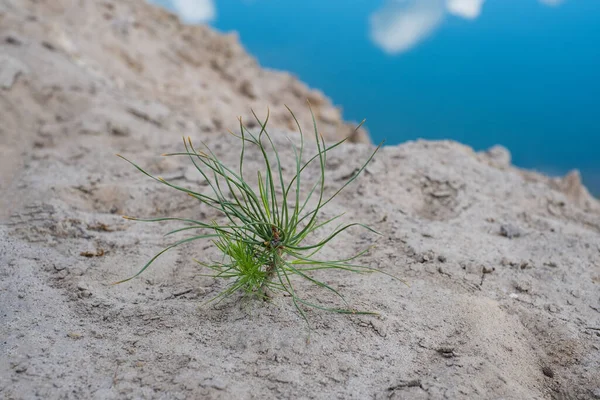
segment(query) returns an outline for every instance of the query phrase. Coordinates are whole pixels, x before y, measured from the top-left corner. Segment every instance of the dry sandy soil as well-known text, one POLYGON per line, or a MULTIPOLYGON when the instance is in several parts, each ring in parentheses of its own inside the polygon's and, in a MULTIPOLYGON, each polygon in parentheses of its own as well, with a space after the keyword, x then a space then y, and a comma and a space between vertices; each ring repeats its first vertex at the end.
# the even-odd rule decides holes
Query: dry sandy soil
MULTIPOLYGON (((367 246, 376 245, 360 262, 407 280, 409 288, 383 274, 320 273, 316 276, 342 291, 352 306, 380 312, 378 316, 339 315, 308 309, 311 332, 288 298, 278 295, 270 302, 245 302, 235 298, 215 306, 199 306, 225 285, 203 275, 191 258, 209 259, 217 255, 210 243, 197 243, 168 253, 138 279, 114 287, 110 282, 130 276, 169 241, 162 236, 171 226, 127 221, 119 215, 219 218, 190 198, 153 182, 113 154, 120 153, 181 186, 202 187, 204 183, 185 160, 160 157, 163 152, 181 150, 181 134, 207 142, 221 158, 235 164, 239 145, 233 136, 220 134, 236 124, 235 115, 249 117, 249 106, 262 113, 271 106, 274 137, 287 163, 293 158, 286 134, 293 137, 283 103, 297 111, 304 126, 310 128, 305 99, 310 99, 327 140, 351 135, 352 131, 329 100, 287 74, 262 70, 232 36, 223 36, 203 27, 183 26, 170 14, 137 1, 0 1, 0 398, 12 399, 231 398, 480 399, 600 399, 600 204, 587 193, 575 172, 560 180, 512 168, 508 151, 498 147, 480 154, 458 143, 417 141, 383 148, 358 180, 327 206, 324 217, 346 211, 346 221, 368 222, 381 236, 356 229, 343 234, 322 253, 323 258, 350 255, 367 246)), ((333 193, 374 148, 368 142, 337 148, 327 160, 328 193, 333 193)), ((330 301, 323 292, 300 281, 296 285, 306 297, 330 301)), ((258 152, 249 151, 249 163, 258 166, 258 152)), ((367 142, 365 131, 351 138, 354 142, 367 142)))

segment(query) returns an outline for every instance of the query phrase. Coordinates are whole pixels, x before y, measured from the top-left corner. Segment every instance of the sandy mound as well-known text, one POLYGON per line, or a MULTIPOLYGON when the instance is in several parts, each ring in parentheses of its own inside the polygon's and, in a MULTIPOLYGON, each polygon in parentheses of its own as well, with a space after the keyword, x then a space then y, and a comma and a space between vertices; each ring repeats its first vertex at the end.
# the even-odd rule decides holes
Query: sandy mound
MULTIPOLYGON (((340 111, 319 90, 312 90, 288 73, 264 70, 242 47, 235 34, 221 35, 206 27, 184 25, 172 14, 138 0, 116 2, 88 0, 74 3, 70 0, 39 2, 0 0, 0 117, 0 152, 3 175, 0 190, 5 189, 6 176, 23 165, 15 162, 19 152, 35 146, 41 149, 56 146, 73 134, 96 136, 113 135, 127 141, 141 131, 152 131, 155 138, 161 138, 160 132, 170 131, 185 135, 192 133, 221 133, 239 128, 234 116, 241 115, 250 126, 254 123, 251 108, 261 113, 269 107, 271 111, 271 126, 289 130, 296 127, 285 105, 297 111, 297 116, 304 126, 310 127, 311 115, 305 106, 307 98, 311 103, 323 135, 330 140, 348 137, 354 142, 370 142, 363 128, 354 134, 355 124, 343 122, 340 111)), ((152 142, 145 144, 155 149, 158 143, 152 142)))
MULTIPOLYGON (((335 315, 308 309, 312 335, 287 298, 279 296, 272 303, 229 301, 215 307, 198 307, 224 284, 202 276, 191 259, 215 256, 210 244, 198 243, 167 254, 138 279, 115 287, 109 283, 132 274, 169 241, 162 236, 170 226, 125 221, 118 215, 219 217, 187 197, 149 180, 113 154, 121 153, 180 185, 203 185, 185 160, 159 157, 162 152, 179 150, 182 133, 207 142, 221 158, 236 163, 238 144, 232 136, 211 134, 235 125, 235 114, 271 104, 276 139, 285 160, 293 160, 285 135, 284 101, 298 112, 309 129, 303 98, 314 96, 321 125, 330 139, 350 132, 326 99, 285 74, 262 71, 234 40, 204 28, 184 26, 168 14, 136 1, 118 3, 85 1, 65 12, 68 2, 23 2, 0 0, 0 142, 2 177, 0 243, 0 398, 89 398, 310 398, 443 399, 472 398, 537 399, 600 398, 600 205, 583 189, 576 173, 558 181, 511 167, 509 154, 499 147, 482 154, 454 142, 413 142, 381 150, 360 179, 328 206, 327 216, 346 211, 346 219, 370 223, 382 237, 355 230, 343 235, 322 253, 324 258, 351 254, 373 243, 376 247, 360 261, 408 280, 409 288, 381 274, 321 273, 318 277, 341 289, 353 306, 380 312, 376 317, 335 315), (254 85, 254 97, 245 95, 241 76, 254 85)), ((334 151, 328 159, 328 193, 332 193, 372 150, 372 144, 350 144, 334 151)), ((328 301, 321 291, 298 282, 305 295, 328 301)))

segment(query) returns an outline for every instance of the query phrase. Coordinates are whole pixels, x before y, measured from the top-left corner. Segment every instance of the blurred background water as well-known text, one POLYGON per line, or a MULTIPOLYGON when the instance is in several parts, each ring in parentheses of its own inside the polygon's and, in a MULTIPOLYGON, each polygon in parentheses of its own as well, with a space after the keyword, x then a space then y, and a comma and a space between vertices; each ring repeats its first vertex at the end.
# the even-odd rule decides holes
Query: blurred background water
POLYGON ((561 175, 574 168, 581 170, 584 182, 597 196, 600 192, 600 0, 312 0, 294 1, 272 0, 149 0, 177 13, 187 23, 207 23, 221 31, 237 31, 243 44, 262 66, 289 71, 311 86, 322 90, 340 106, 346 119, 358 121, 365 118, 373 141, 394 144, 418 138, 456 140, 481 150, 500 143, 509 149, 517 166, 533 169, 552 175, 561 175))

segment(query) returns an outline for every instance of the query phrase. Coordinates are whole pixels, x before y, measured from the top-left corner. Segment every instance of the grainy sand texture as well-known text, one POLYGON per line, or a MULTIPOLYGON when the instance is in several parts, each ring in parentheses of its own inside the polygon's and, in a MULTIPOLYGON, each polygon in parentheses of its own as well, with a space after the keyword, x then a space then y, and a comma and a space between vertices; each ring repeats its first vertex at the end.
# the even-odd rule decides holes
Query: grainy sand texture
MULTIPOLYGON (((233 36, 181 24, 174 16, 140 1, 0 0, 0 399, 600 399, 600 205, 582 185, 577 172, 555 179, 512 167, 509 152, 498 146, 480 154, 459 143, 418 141, 382 148, 360 178, 326 206, 323 218, 345 212, 344 221, 369 223, 381 236, 359 229, 349 229, 322 251, 322 258, 345 257, 373 244, 359 262, 407 280, 409 287, 385 275, 319 271, 315 276, 343 292, 353 307, 380 312, 377 316, 339 315, 308 308, 311 332, 286 296, 278 295, 269 302, 230 299, 215 306, 200 305, 224 287, 224 282, 205 277, 193 258, 208 260, 218 256, 210 242, 197 242, 166 254, 140 277, 119 286, 110 284, 134 273, 171 239, 162 236, 173 226, 122 220, 122 214, 144 217, 177 216, 209 220, 221 217, 193 199, 154 182, 114 155, 119 152, 166 179, 186 187, 202 188, 204 182, 186 159, 159 157, 162 153, 182 150, 181 136, 206 142, 221 159, 236 165, 240 142, 226 132, 237 127, 236 115, 251 123, 250 107, 263 117, 270 106, 272 135, 290 172, 294 157, 287 137, 299 139, 284 104, 293 109, 308 132, 312 129, 306 99, 313 105, 321 131, 328 141, 350 136, 351 142, 333 150, 327 161, 327 194, 333 194, 373 150, 365 130, 356 133, 327 98, 286 73, 263 70, 233 36)), ((299 280, 296 287, 303 295, 326 303, 330 299, 322 290, 299 280)), ((261 155, 249 148, 248 163, 258 168, 261 155)), ((308 168, 307 177, 317 178, 319 170, 308 168)), ((317 149, 308 138, 308 151, 317 149)))

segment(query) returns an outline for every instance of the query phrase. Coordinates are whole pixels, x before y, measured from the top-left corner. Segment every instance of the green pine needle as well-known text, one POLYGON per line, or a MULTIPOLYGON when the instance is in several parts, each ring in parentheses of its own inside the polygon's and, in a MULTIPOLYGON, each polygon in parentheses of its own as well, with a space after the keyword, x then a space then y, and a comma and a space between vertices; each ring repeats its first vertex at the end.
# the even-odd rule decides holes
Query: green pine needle
POLYGON ((209 301, 219 301, 239 291, 247 295, 264 299, 277 292, 287 292, 302 317, 307 319, 303 306, 339 313, 374 314, 350 308, 342 295, 331 286, 314 278, 311 273, 317 270, 336 269, 356 273, 373 272, 377 269, 353 263, 355 259, 364 254, 368 249, 345 259, 325 261, 312 258, 327 244, 350 227, 360 227, 378 233, 366 225, 355 223, 338 226, 327 236, 315 242, 315 232, 337 220, 341 214, 323 221, 319 219, 322 209, 345 188, 358 177, 383 144, 378 146, 358 171, 330 197, 325 196, 325 166, 328 152, 342 144, 344 140, 328 146, 318 131, 313 114, 313 126, 318 153, 305 160, 304 135, 296 117, 288 108, 300 131, 300 147, 290 142, 295 157, 293 178, 286 183, 279 153, 266 129, 269 116, 263 122, 253 113, 260 127, 259 134, 252 134, 240 120, 240 133, 233 135, 242 142, 238 168, 227 167, 205 144, 205 151, 197 151, 190 138, 184 140, 184 152, 165 154, 165 156, 188 156, 213 193, 207 195, 173 184, 152 175, 134 163, 119 155, 147 176, 176 190, 183 192, 224 215, 228 221, 220 225, 183 218, 128 219, 147 222, 174 221, 183 222, 185 226, 167 233, 167 235, 194 230, 197 234, 175 242, 157 254, 136 275, 116 283, 126 282, 141 274, 161 255, 174 247, 200 239, 211 239, 223 256, 222 262, 213 263, 197 262, 211 272, 209 276, 233 281, 230 285, 209 301), (340 299, 343 304, 343 308, 331 308, 300 298, 291 279, 295 276, 302 278, 340 299), (256 190, 244 174, 245 155, 249 147, 259 150, 265 168, 256 175, 256 190), (301 196, 303 173, 312 162, 318 162, 320 173, 317 182, 311 185, 306 198, 301 196))

